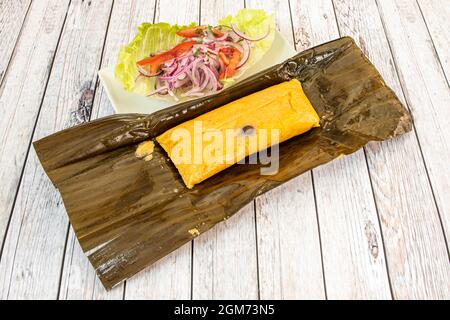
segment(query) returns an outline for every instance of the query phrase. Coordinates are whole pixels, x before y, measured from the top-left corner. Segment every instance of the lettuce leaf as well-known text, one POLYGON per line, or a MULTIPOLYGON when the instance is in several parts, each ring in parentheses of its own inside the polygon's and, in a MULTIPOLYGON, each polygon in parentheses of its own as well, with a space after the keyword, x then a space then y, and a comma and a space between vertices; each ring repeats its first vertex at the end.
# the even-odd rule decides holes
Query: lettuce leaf
POLYGON ((148 56, 153 53, 170 49, 182 41, 184 39, 176 34, 176 32, 185 28, 196 25, 194 22, 188 26, 171 25, 167 23, 159 23, 155 24, 143 23, 138 27, 137 33, 133 40, 126 46, 122 47, 118 55, 118 60, 115 69, 115 76, 122 84, 125 90, 134 92, 145 95, 152 91, 154 86, 154 79, 142 77, 137 78, 139 74, 136 64, 136 62, 148 56))
MULTIPOLYGON (((138 77, 139 73, 135 63, 155 52, 169 50, 184 39, 175 33, 179 30, 197 25, 196 22, 186 26, 172 25, 165 23, 149 24, 151 23, 143 23, 138 28, 135 38, 127 45, 121 48, 115 68, 115 77, 123 86, 126 91, 133 92, 143 95, 146 95, 154 89, 154 78, 138 77)), ((236 78, 242 75, 243 71, 261 59, 266 52, 270 49, 274 39, 275 21, 272 15, 267 15, 264 10, 247 9, 243 9, 238 12, 236 16, 228 16, 218 21, 217 25, 225 25, 230 26, 234 24, 243 32, 251 37, 258 37, 265 34, 270 27, 271 32, 265 39, 256 42, 252 42, 252 49, 249 60, 239 73, 231 79, 226 79, 225 87, 231 85, 236 78)))
POLYGON ((265 35, 269 28, 270 32, 268 36, 262 40, 254 42, 251 42, 251 53, 248 62, 243 67, 240 73, 231 79, 227 79, 227 85, 232 82, 241 75, 244 70, 258 62, 271 47, 274 41, 275 27, 275 20, 273 15, 267 15, 264 10, 252 9, 243 9, 238 12, 236 16, 229 16, 225 17, 218 22, 219 25, 224 25, 231 26, 232 24, 236 25, 239 30, 247 35, 251 38, 258 38, 265 35))

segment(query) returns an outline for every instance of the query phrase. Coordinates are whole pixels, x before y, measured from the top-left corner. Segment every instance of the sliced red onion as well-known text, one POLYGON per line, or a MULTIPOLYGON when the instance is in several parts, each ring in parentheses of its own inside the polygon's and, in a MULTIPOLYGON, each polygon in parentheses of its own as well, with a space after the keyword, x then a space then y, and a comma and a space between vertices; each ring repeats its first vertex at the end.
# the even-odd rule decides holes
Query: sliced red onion
POLYGON ((237 43, 238 42, 242 40, 242 38, 238 35, 232 30, 230 30, 232 31, 228 33, 230 41, 237 43))
MULTIPOLYGON (((197 71, 198 69, 198 76, 199 82, 197 85, 194 81, 194 85, 192 89, 185 93, 188 94, 188 95, 195 92, 199 92, 205 89, 205 88, 208 84, 210 80, 211 75, 210 74, 206 69, 207 69, 207 67, 201 64, 197 64, 196 67, 198 66, 197 71)), ((193 75, 195 75, 194 72, 193 75)))
POLYGON ((198 58, 193 62, 192 66, 192 70, 191 75, 192 75, 192 79, 194 86, 198 86, 200 83, 199 75, 197 74, 198 72, 198 65, 200 60, 198 58))
POLYGON ((167 74, 172 75, 178 70, 179 64, 176 62, 174 62, 172 66, 164 69, 164 70, 166 73, 167 74))
POLYGON ((173 66, 176 61, 176 59, 172 59, 171 61, 165 63, 164 66, 165 68, 169 68, 173 66))
POLYGON ((246 40, 251 41, 258 41, 262 40, 268 36, 270 32, 270 27, 269 25, 266 33, 264 36, 257 38, 252 38, 246 35, 246 34, 239 30, 235 24, 232 24, 231 26, 233 30, 237 35, 246 40))
POLYGON ((152 96, 156 94, 163 94, 161 93, 165 91, 169 88, 167 87, 160 87, 149 94, 146 96, 152 96))
POLYGON ((242 53, 244 49, 243 48, 240 44, 234 42, 228 41, 219 41, 221 42, 216 42, 217 45, 227 46, 236 48, 236 49, 242 53))
POLYGON ((191 68, 192 65, 194 61, 183 67, 178 69, 178 70, 171 75, 167 75, 167 76, 160 77, 161 80, 171 80, 175 78, 180 74, 186 71, 191 68))
POLYGON ((238 69, 244 65, 248 61, 250 54, 250 45, 248 41, 247 40, 243 40, 242 45, 243 49, 242 56, 240 61, 236 67, 236 69, 238 69))
POLYGON ((211 75, 206 71, 205 70, 206 67, 202 65, 201 67, 200 65, 200 70, 204 71, 201 74, 203 75, 201 76, 202 80, 200 86, 198 87, 196 91, 200 91, 204 90, 206 86, 207 86, 210 81, 210 79, 211 75))
POLYGON ((218 69, 220 66, 218 62, 217 58, 211 58, 210 61, 209 65, 213 68, 218 69))
POLYGON ((206 72, 210 73, 210 83, 212 86, 211 90, 212 89, 216 90, 220 90, 220 83, 218 80, 219 75, 218 74, 216 70, 211 68, 207 68, 206 72))
POLYGON ((219 74, 216 67, 211 65, 209 67, 208 65, 208 69, 216 76, 217 79, 219 76, 219 74))
POLYGON ((176 89, 177 89, 181 87, 187 83, 191 81, 190 80, 188 77, 183 78, 185 79, 178 79, 174 81, 174 83, 173 87, 176 89))
POLYGON ((228 26, 223 26, 231 30, 226 30, 223 36, 217 38, 209 29, 205 34, 203 40, 193 46, 192 50, 182 56, 163 64, 155 85, 156 90, 149 95, 160 94, 169 94, 177 101, 179 96, 188 97, 198 97, 213 93, 223 89, 223 85, 219 79, 220 73, 224 71, 226 67, 221 59, 218 58, 218 51, 223 47, 230 47, 235 48, 241 52, 241 58, 237 68, 242 67, 248 60, 250 53, 250 43, 239 36, 228 26), (239 41, 239 43, 233 42, 234 41, 239 41))
POLYGON ((190 62, 190 57, 192 56, 187 56, 185 57, 181 59, 180 58, 179 66, 183 67, 184 66, 190 62))

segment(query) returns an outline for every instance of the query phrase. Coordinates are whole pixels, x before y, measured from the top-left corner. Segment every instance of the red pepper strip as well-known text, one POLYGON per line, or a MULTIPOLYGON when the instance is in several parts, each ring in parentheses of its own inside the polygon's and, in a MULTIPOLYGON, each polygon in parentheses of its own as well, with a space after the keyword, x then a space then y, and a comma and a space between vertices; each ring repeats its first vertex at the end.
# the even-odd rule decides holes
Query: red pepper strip
POLYGON ((197 37, 203 34, 203 32, 206 28, 206 26, 197 26, 193 27, 181 30, 175 33, 178 35, 185 38, 190 38, 197 37))
POLYGON ((169 50, 156 55, 141 60, 137 62, 138 65, 146 69, 153 75, 157 73, 161 65, 169 61, 182 55, 192 49, 193 45, 197 43, 194 41, 188 41, 180 44, 169 50))
POLYGON ((212 29, 211 27, 211 32, 213 33, 215 37, 222 37, 224 34, 218 29, 213 27, 212 29))
MULTIPOLYGON (((228 78, 233 76, 236 72, 236 68, 240 60, 241 53, 237 49, 233 48, 225 48, 227 49, 231 49, 232 51, 230 59, 229 57, 229 62, 226 66, 225 70, 221 72, 219 78, 222 79, 228 78)), ((219 51, 219 55, 220 57, 220 53, 219 51)))

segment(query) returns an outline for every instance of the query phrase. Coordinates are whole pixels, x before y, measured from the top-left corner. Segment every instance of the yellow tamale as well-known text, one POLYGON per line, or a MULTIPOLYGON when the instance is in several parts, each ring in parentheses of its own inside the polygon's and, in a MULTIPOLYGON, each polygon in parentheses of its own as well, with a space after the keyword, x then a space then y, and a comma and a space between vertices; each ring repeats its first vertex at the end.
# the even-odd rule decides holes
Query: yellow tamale
POLYGON ((299 81, 295 79, 271 87, 234 101, 189 121, 183 123, 161 134, 156 140, 165 150, 174 163, 187 187, 190 188, 243 159, 247 156, 306 132, 314 127, 318 127, 320 119, 304 92, 299 81))

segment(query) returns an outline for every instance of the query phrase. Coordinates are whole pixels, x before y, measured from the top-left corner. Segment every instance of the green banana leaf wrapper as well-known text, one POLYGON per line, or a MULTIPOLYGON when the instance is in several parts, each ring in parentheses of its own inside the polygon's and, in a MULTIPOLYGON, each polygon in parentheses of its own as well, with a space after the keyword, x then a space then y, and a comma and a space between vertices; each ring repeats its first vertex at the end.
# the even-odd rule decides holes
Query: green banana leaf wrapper
POLYGON ((284 62, 251 77, 215 95, 179 104, 149 115, 129 114, 110 116, 55 133, 34 143, 37 154, 48 176, 61 193, 71 223, 83 250, 87 254, 103 285, 109 289, 135 274, 235 213, 259 195, 311 169, 341 156, 355 152, 370 141, 389 139, 411 130, 411 116, 351 38, 345 37, 318 46, 298 54, 284 62), (321 118, 321 127, 279 144, 279 172, 273 175, 260 175, 261 164, 234 165, 190 189, 186 188, 177 170, 161 147, 156 144, 151 162, 136 158, 135 151, 140 142, 154 138, 168 129, 239 98, 295 77, 302 82, 305 93, 321 118), (195 229, 199 232, 188 232, 195 229))

